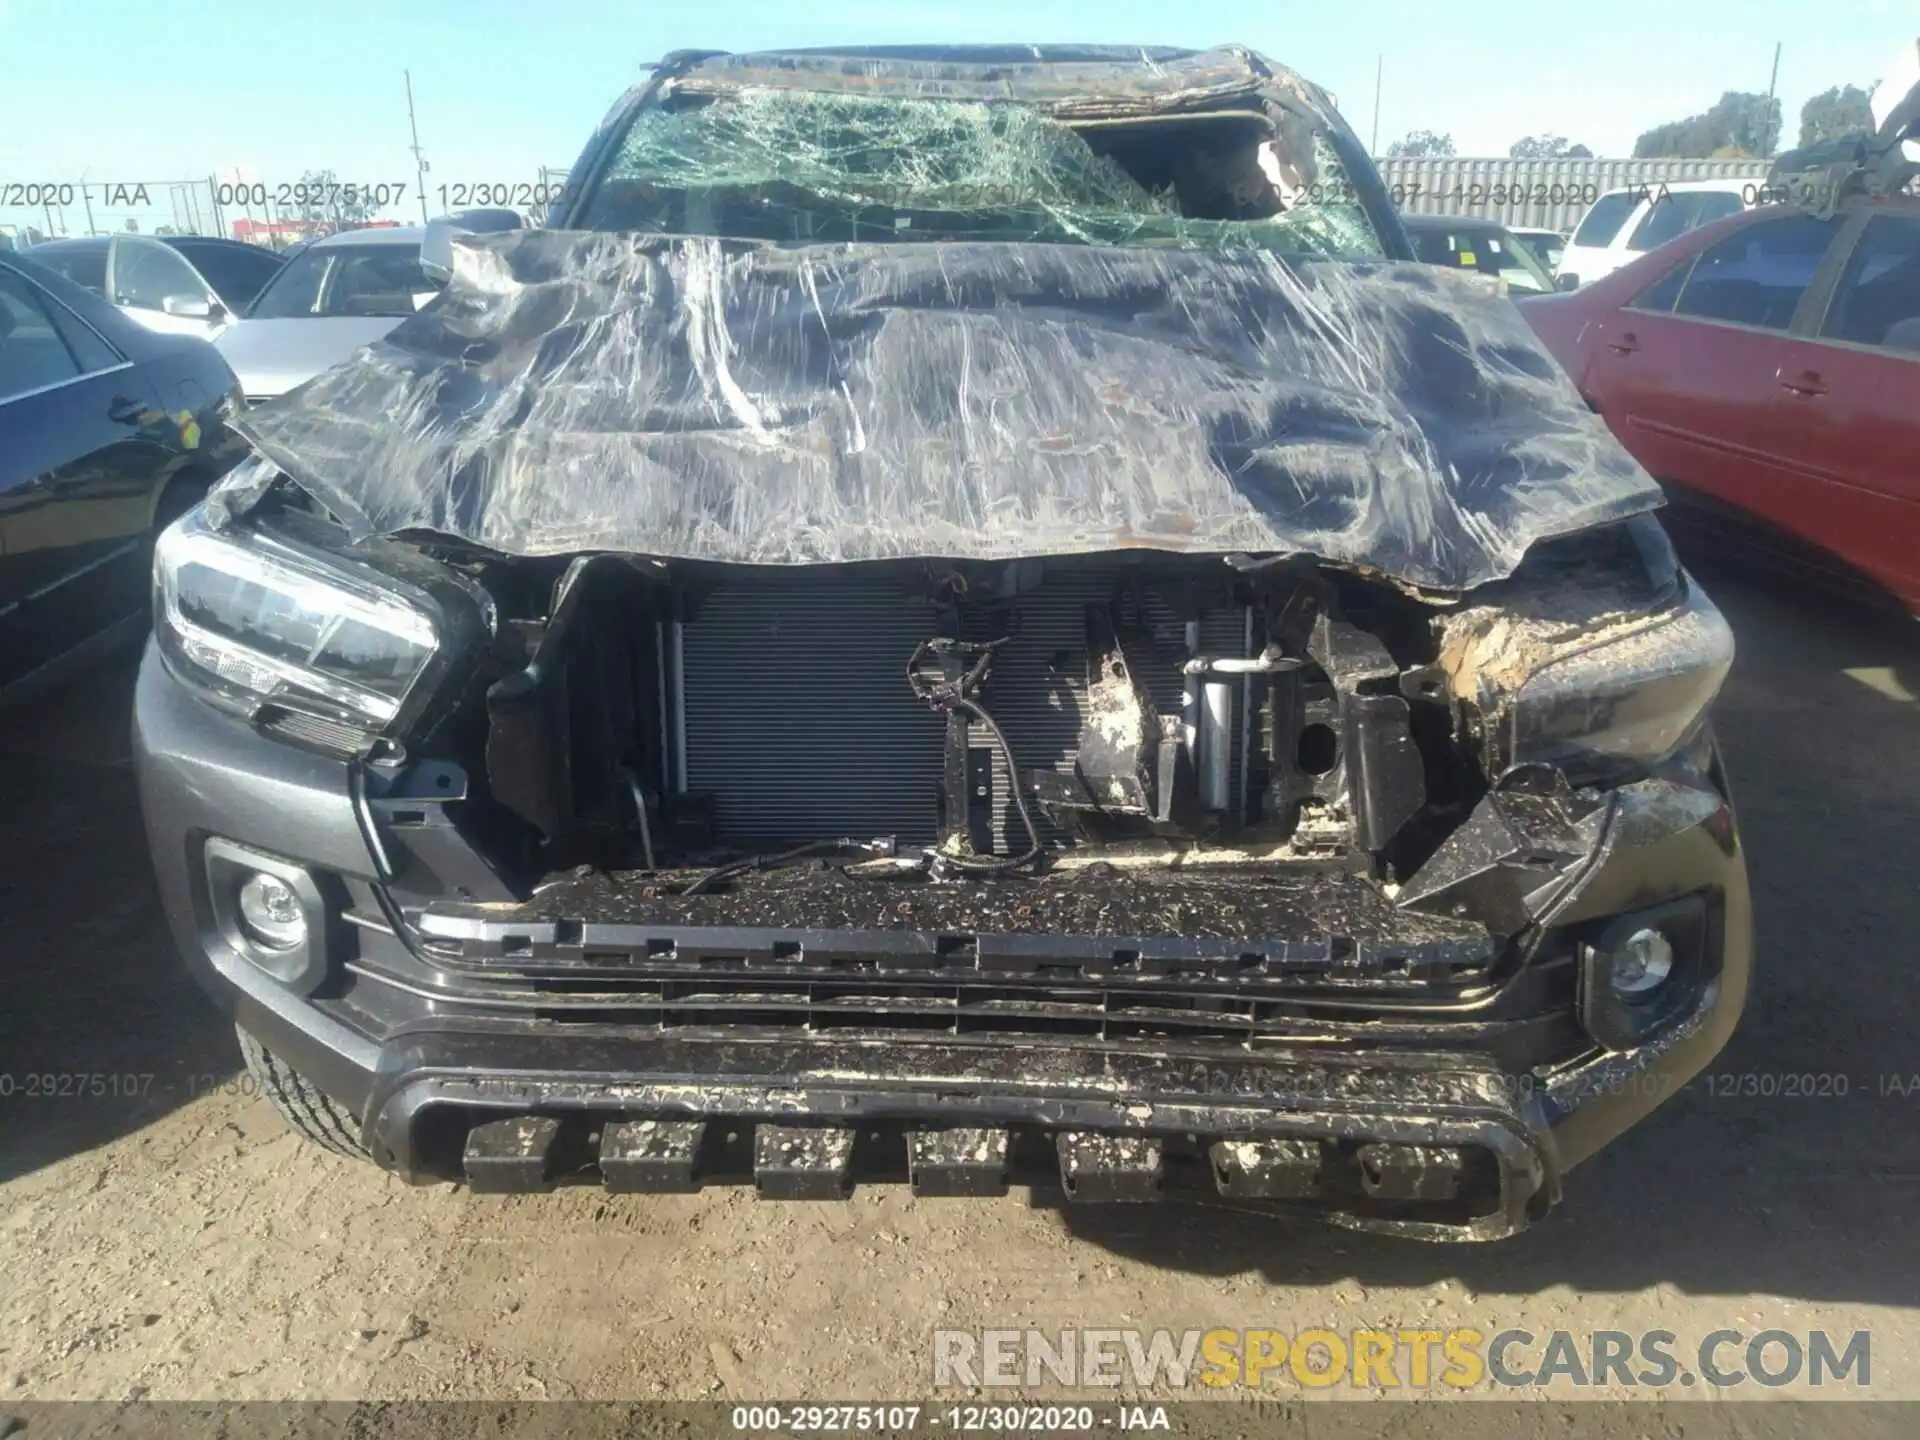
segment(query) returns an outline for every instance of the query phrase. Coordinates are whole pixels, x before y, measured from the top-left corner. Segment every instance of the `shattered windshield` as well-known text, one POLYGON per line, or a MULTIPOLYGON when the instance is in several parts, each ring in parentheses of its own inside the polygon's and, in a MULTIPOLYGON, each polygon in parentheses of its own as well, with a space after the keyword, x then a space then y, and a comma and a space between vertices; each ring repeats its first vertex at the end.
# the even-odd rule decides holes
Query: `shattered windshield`
POLYGON ((964 240, 1165 247, 1217 251, 1248 249, 1349 258, 1378 258, 1384 251, 1332 145, 1310 121, 1289 114, 1277 125, 1258 108, 1164 115, 1096 125, 1062 123, 1027 105, 779 90, 749 90, 718 97, 677 95, 640 110, 586 208, 580 228, 726 237, 790 244, 964 240))

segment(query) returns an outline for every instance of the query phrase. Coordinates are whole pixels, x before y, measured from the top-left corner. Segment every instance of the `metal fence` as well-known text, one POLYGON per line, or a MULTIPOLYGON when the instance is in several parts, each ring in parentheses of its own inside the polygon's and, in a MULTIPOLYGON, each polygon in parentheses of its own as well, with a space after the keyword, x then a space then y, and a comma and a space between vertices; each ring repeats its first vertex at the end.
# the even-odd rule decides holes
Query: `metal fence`
POLYGON ((230 208, 216 200, 216 185, 211 179, 107 181, 86 179, 30 181, 5 186, 4 198, 11 202, 0 221, 47 239, 124 232, 198 234, 225 234, 230 208))
MULTIPOLYGON (((1413 214, 1458 213, 1490 217, 1510 226, 1571 230, 1597 195, 1619 187, 1714 179, 1761 183, 1769 167, 1765 160, 1426 158, 1381 158, 1376 162, 1394 202, 1413 214)), ((315 223, 303 219, 302 210, 275 203, 277 187, 226 184, 211 179, 134 182, 75 181, 31 186, 33 204, 16 206, 0 214, 9 229, 38 231, 47 237, 128 231, 232 235, 237 226, 252 238, 315 223)), ((557 191, 567 178, 565 167, 539 167, 537 193, 557 191)), ((417 202, 411 191, 385 213, 406 215, 417 202)), ((534 205, 528 218, 538 224, 547 207, 534 205)))
MULTIPOLYGON (((0 188, 0 232, 29 235, 44 239, 127 233, 220 236, 282 246, 307 236, 367 224, 415 224, 423 202, 412 178, 371 185, 242 182, 210 176, 192 180, 104 181, 93 178, 10 184, 0 188)), ((538 193, 532 184, 515 184, 514 193, 538 193)), ((428 200, 437 199, 436 188, 428 188, 428 200)), ((565 172, 556 172, 555 189, 565 172)))
POLYGON ((1770 168, 1766 160, 1622 159, 1536 159, 1456 157, 1394 158, 1376 160, 1391 197, 1407 212, 1423 214, 1465 214, 1494 219, 1508 226, 1570 231, 1598 195, 1617 188, 1643 185, 1655 190, 1662 184, 1714 179, 1761 183, 1770 168))

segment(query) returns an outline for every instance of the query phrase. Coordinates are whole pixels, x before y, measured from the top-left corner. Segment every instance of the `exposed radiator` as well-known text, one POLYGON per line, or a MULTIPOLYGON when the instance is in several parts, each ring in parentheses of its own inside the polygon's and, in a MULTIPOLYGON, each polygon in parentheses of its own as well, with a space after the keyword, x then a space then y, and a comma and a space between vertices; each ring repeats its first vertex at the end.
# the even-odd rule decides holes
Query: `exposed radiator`
MULTIPOLYGON (((937 838, 946 723, 912 696, 904 669, 916 646, 941 630, 937 606, 885 579, 836 576, 755 578, 709 593, 683 634, 688 789, 711 795, 721 839, 753 849, 838 836, 897 835, 903 844, 924 845, 937 838)), ((1039 589, 1019 598, 1016 633, 995 655, 990 681, 977 697, 1002 725, 1020 767, 1071 770, 1083 716, 1085 607, 1111 594, 1118 565, 1049 576, 1039 589)), ((1151 594, 1146 604, 1156 659, 1141 677, 1164 714, 1180 713, 1184 626, 1151 594)), ((996 850, 1017 851, 1025 845, 1004 760, 993 756, 992 826, 996 850)), ((1244 612, 1233 608, 1202 617, 1201 648, 1214 655, 1244 655, 1244 612)), ((1231 790, 1238 797, 1242 763, 1241 687, 1235 682, 1231 790)), ((984 727, 975 726, 970 745, 991 749, 984 727)))

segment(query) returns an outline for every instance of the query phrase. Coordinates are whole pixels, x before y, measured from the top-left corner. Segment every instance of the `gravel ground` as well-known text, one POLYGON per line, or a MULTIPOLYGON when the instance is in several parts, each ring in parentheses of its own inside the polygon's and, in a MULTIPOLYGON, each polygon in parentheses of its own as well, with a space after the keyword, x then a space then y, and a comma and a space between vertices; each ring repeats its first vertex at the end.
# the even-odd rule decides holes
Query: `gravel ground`
MULTIPOLYGON (((1674 1330, 1685 1345, 1716 1329, 1872 1332, 1872 1395, 1919 1399, 1920 1056, 1915 1045, 1920 897, 1909 868, 1920 810, 1920 639, 1911 626, 1782 593, 1787 587, 1723 576, 1716 588, 1743 647, 1719 713, 1751 856, 1761 943, 1759 978, 1742 1028, 1716 1069, 1729 1076, 1845 1075, 1847 1094, 1792 1099, 1697 1083, 1570 1180, 1566 1204, 1524 1237, 1493 1247, 1430 1247, 1170 1207, 1060 1212, 1009 1199, 918 1203, 887 1189, 828 1206, 759 1202, 734 1189, 686 1197, 483 1197, 448 1188, 417 1190, 297 1142, 243 1085, 233 1034, 181 976, 152 895, 124 739, 130 667, 119 666, 6 721, 0 739, 0 1063, 15 1092, 0 1099, 0 1402, 68 1398, 604 1399, 895 1398, 930 1392, 933 1327, 1437 1327, 1674 1330), (48 1071, 151 1075, 133 1097, 25 1098, 21 1079, 48 1071)), ((1699 1407, 1675 1405, 1683 1420, 1635 1421, 1629 1433, 1679 1433, 1699 1407)), ((1705 1384, 1665 1398, 1705 1399, 1705 1384)))

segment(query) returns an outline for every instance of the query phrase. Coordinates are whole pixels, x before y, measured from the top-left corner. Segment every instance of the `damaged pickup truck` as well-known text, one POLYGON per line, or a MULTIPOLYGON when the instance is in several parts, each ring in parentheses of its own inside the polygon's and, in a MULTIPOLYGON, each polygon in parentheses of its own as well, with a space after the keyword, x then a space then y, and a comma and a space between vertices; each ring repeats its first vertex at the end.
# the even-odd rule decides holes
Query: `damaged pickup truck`
POLYGON ((1250 52, 1010 47, 669 57, 606 118, 546 229, 460 239, 444 296, 355 358, 242 420, 257 455, 163 539, 135 726, 146 818, 170 922, 197 975, 234 1016, 251 1073, 300 1132, 409 1177, 503 1191, 577 1181, 642 1192, 751 1180, 765 1196, 832 1197, 887 1179, 927 1195, 998 1194, 1014 1183, 1079 1202, 1182 1196, 1436 1239, 1504 1237, 1548 1211, 1568 1169, 1653 1109, 1723 1046, 1745 1001, 1752 946, 1745 864, 1707 712, 1732 659, 1730 630, 1662 538, 1658 490, 1586 409, 1509 302, 1417 262, 1365 153, 1321 89, 1250 52))

